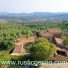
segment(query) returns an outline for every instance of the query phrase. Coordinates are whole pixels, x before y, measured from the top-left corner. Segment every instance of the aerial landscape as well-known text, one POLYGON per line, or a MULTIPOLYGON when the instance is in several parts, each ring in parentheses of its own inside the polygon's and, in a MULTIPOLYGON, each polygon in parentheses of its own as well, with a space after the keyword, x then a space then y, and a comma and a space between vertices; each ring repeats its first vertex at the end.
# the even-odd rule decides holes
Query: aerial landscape
MULTIPOLYGON (((4 61, 9 60, 7 61, 13 60, 11 61, 15 60, 18 61, 16 60, 28 61, 26 60, 33 61, 39 61, 50 60, 54 62, 55 61, 60 61, 58 60, 64 61, 68 61, 68 34, 68 25, 67 14, 63 13, 55 13, 57 14, 49 13, 43 13, 44 16, 41 16, 42 12, 39 13, 41 14, 38 13, 37 12, 35 17, 35 12, 34 15, 31 15, 32 13, 28 16, 27 15, 29 14, 24 14, 25 17, 24 18, 20 16, 20 17, 16 15, 20 15, 20 14, 15 14, 15 15, 10 13, 10 14, 8 13, 4 14, 0 14, 0 61, 4 61), (46 14, 51 14, 51 16, 47 15, 46 17, 46 14), (37 15, 37 13, 38 14, 38 18, 37 15), (44 20, 42 19, 43 17, 44 19, 44 20), (9 17, 7 16, 10 15, 9 17)), ((22 16, 23 13, 21 13, 22 16)))
POLYGON ((15 0, 5 0, 1 1, 0 2, 0 68, 68 68, 68 1, 62 0, 30 0, 21 0, 23 1, 15 0))

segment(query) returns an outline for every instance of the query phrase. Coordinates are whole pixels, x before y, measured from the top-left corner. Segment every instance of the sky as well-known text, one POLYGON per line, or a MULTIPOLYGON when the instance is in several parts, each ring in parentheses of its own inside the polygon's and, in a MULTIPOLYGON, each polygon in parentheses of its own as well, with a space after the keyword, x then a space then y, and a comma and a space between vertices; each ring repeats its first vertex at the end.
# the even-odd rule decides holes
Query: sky
POLYGON ((24 13, 37 12, 68 12, 68 0, 0 0, 0 12, 6 12, 19 13, 24 13))

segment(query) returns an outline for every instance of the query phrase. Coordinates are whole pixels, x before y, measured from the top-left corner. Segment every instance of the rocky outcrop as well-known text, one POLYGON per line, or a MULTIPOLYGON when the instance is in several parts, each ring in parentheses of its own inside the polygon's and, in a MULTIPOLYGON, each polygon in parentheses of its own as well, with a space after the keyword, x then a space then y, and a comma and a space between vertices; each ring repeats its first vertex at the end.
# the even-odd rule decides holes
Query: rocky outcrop
POLYGON ((50 43, 51 42, 55 44, 57 49, 57 53, 61 55, 63 54, 64 56, 68 56, 68 52, 64 46, 63 40, 64 41, 62 38, 61 30, 57 28, 52 28, 50 29, 44 30, 40 32, 38 32, 33 36, 31 36, 27 38, 21 38, 17 39, 16 46, 14 49, 12 54, 10 55, 19 55, 27 53, 26 52, 25 48, 27 44, 34 42, 37 38, 42 37, 44 37, 48 39, 50 43))

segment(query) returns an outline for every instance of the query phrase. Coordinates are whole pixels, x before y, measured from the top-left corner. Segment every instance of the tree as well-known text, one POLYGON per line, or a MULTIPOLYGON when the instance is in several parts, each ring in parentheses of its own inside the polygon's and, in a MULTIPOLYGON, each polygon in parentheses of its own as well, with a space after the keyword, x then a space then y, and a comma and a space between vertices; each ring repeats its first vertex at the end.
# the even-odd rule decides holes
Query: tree
POLYGON ((33 43, 28 46, 27 47, 30 53, 30 58, 33 60, 46 60, 53 56, 56 50, 56 48, 54 44, 48 42, 48 40, 44 38, 40 38, 38 39, 33 43))

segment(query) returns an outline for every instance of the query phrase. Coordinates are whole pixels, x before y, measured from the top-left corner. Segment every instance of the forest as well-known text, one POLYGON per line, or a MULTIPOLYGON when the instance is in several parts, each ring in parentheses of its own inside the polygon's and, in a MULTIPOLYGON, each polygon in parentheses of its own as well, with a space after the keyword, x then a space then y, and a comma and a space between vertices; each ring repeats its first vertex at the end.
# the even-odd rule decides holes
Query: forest
MULTIPOLYGON (((35 22, 31 23, 33 22, 21 23, 15 23, 17 22, 13 23, 9 22, 10 23, 0 23, 0 60, 20 60, 18 59, 22 60, 20 59, 24 60, 28 60, 26 56, 22 57, 24 56, 18 56, 20 57, 16 56, 10 56, 10 54, 14 48, 15 47, 15 43, 18 38, 24 37, 29 38, 27 37, 32 36, 37 32, 48 29, 49 28, 60 28, 62 31, 62 33, 65 37, 64 42, 67 46, 68 44, 68 21, 66 20, 61 21, 59 22, 60 21, 56 22, 45 22, 47 23, 43 22, 35 22)), ((39 51, 40 52, 39 50, 38 54, 35 55, 33 59, 34 61, 36 57, 37 60, 41 60, 48 59, 48 57, 50 57, 53 53, 54 51, 55 53, 56 49, 54 49, 55 47, 51 47, 51 49, 49 49, 50 47, 50 45, 55 45, 53 44, 48 42, 47 39, 40 38, 42 39, 39 39, 35 42, 33 44, 29 44, 32 45, 30 47, 26 48, 31 50, 28 51, 32 52, 35 52, 35 54, 39 47, 41 47, 43 49, 44 47, 44 50, 42 50, 47 52, 46 53, 45 55, 44 51, 43 54, 41 53, 43 55, 44 55, 42 59, 39 57, 38 59, 38 55, 40 55, 39 51), (48 53, 48 50, 45 49, 47 48, 52 52, 47 56, 46 57, 44 56, 48 53), (33 45, 35 44, 38 45, 33 47, 34 48, 36 49, 33 51, 32 51, 32 47, 31 47, 33 45), (48 45, 48 47, 44 46, 43 48, 43 45, 48 45), (53 48, 53 50, 53 51, 50 50, 53 48), (41 46, 38 46, 39 45, 41 44, 41 46), (46 42, 46 43, 43 42, 47 41, 46 42), (44 41, 41 41, 42 40, 44 41)), ((30 59, 30 58, 28 55, 29 59, 30 59)))

